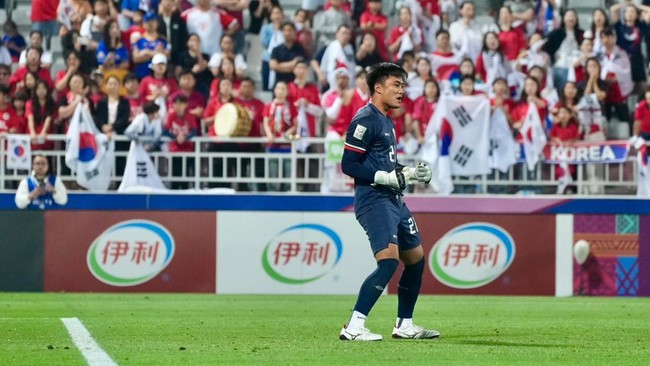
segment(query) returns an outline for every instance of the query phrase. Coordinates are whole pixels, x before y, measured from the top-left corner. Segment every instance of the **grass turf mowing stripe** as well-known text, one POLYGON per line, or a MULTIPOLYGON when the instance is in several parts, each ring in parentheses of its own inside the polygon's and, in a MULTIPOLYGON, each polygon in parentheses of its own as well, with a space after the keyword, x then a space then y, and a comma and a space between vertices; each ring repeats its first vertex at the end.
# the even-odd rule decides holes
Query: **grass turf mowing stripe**
POLYGON ((89 366, 118 366, 111 358, 96 342, 92 336, 79 319, 75 317, 76 318, 61 318, 61 320, 67 329, 73 341, 88 363, 89 366))

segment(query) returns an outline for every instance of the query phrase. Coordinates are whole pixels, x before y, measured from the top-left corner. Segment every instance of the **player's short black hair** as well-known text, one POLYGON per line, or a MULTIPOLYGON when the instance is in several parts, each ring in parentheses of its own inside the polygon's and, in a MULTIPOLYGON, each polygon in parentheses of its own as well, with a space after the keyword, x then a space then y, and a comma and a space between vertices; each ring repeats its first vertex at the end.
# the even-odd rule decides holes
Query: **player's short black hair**
POLYGON ((143 107, 143 112, 148 115, 158 112, 160 108, 155 102, 147 102, 143 107))
POLYGON ((406 82, 408 75, 406 71, 400 66, 396 64, 388 62, 383 62, 371 66, 366 77, 366 81, 369 88, 370 93, 371 97, 374 93, 374 86, 377 84, 383 84, 389 77, 393 76, 401 79, 406 82))

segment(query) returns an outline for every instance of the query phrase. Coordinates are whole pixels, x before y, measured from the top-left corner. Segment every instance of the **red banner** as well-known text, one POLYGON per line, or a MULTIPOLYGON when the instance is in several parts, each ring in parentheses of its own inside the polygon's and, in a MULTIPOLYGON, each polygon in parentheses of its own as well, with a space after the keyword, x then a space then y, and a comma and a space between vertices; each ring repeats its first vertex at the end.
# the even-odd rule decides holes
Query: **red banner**
MULTIPOLYGON (((415 214, 423 244, 426 263, 422 287, 422 294, 473 294, 508 295, 555 295, 555 215, 483 215, 461 214, 415 214)), ((399 276, 395 276, 389 287, 389 293, 396 293, 399 276)))
POLYGON ((216 288, 216 212, 102 211, 50 211, 45 214, 45 256, 44 291, 138 292, 195 292, 214 293, 216 288))

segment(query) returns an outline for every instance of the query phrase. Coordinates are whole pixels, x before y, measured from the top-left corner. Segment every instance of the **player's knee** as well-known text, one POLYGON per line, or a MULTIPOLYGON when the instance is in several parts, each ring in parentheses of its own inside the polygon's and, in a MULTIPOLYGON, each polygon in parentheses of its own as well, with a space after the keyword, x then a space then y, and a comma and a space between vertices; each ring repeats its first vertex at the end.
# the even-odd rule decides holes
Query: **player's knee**
POLYGON ((398 267, 399 261, 391 258, 392 259, 387 259, 379 260, 377 263, 378 268, 377 272, 380 274, 381 282, 388 283, 396 271, 398 267))

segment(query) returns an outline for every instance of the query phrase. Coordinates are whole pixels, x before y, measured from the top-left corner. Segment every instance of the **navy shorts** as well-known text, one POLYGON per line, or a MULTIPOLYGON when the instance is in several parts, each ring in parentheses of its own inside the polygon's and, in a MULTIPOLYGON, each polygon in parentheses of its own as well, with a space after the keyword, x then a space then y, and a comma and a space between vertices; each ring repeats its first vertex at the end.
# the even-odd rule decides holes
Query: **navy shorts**
POLYGON ((365 231, 368 237, 374 254, 388 247, 388 243, 394 243, 398 245, 400 252, 412 249, 418 247, 421 243, 419 232, 415 221, 410 211, 401 198, 387 198, 375 200, 372 204, 366 205, 356 212, 357 219, 365 231))

